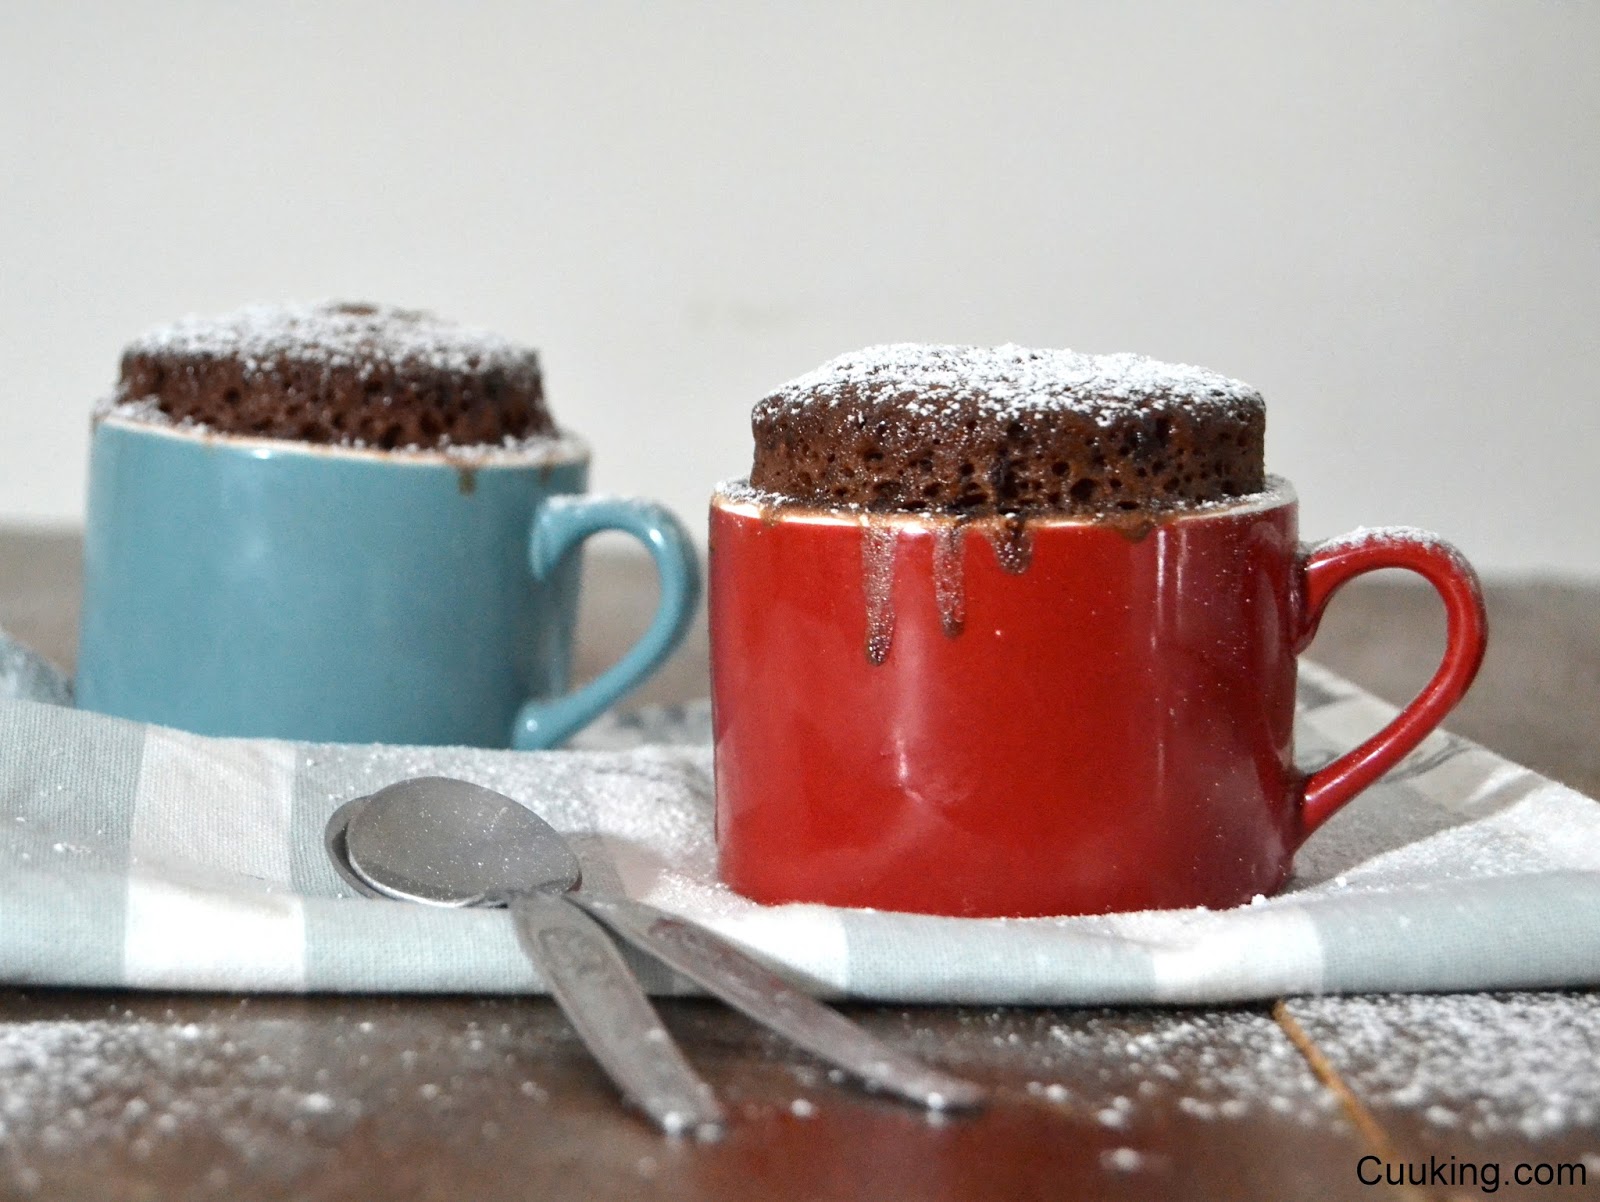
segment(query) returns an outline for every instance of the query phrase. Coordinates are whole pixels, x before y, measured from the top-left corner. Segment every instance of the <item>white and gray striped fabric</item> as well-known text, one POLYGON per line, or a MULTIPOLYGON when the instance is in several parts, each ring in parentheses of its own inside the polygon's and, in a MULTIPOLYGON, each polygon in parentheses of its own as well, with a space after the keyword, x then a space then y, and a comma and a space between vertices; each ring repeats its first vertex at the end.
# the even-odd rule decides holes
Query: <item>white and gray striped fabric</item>
MULTIPOLYGON (((519 798, 577 840, 589 890, 620 890, 711 926, 823 996, 915 1002, 1016 1003, 1218 1002, 1321 992, 1527 988, 1600 984, 1600 805, 1454 736, 1440 733, 1310 840, 1284 893, 1231 911, 1167 911, 1088 918, 968 920, 806 906, 757 907, 716 883, 706 707, 611 719, 583 739, 588 750, 527 753, 204 738, 64 708, 59 684, 29 663, 27 688, 0 680, 0 980, 12 984, 247 991, 535 992, 543 986, 521 955, 504 911, 432 909, 353 897, 324 859, 323 825, 339 803, 410 775, 462 776, 519 798)), ((1302 667, 1301 760, 1323 761, 1378 725, 1392 709, 1310 663, 1302 667)), ((652 965, 638 965, 655 992, 687 991, 687 985, 652 965)))

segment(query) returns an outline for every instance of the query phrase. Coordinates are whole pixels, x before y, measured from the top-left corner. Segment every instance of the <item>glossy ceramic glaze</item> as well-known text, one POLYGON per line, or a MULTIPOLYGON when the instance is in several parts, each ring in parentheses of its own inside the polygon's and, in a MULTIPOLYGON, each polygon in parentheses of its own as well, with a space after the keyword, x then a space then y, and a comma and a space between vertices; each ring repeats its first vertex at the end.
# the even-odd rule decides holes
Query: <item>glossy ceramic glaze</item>
POLYGON ((547 746, 564 739, 649 674, 678 641, 698 601, 698 566, 692 544, 672 515, 646 501, 585 497, 586 454, 570 442, 561 454, 495 455, 470 468, 439 455, 397 455, 201 434, 113 418, 98 423, 92 445, 77 700, 82 707, 208 734, 405 743, 547 746), (647 542, 662 574, 662 603, 649 632, 624 660, 583 690, 566 695, 579 577, 578 545, 591 533, 621 528, 647 542))
POLYGON ((1481 658, 1485 629, 1476 580, 1457 554, 1430 537, 1396 532, 1308 553, 1298 544, 1294 495, 1283 484, 1262 503, 1173 516, 1152 526, 1063 519, 1030 522, 1022 542, 1002 525, 891 515, 870 517, 716 499, 712 502, 710 588, 717 817, 721 876, 732 888, 763 902, 800 901, 957 915, 1044 915, 1238 903, 1279 887, 1309 830, 1413 747, 1466 690, 1481 658), (1441 588, 1450 617, 1450 652, 1431 686, 1389 729, 1308 780, 1293 765, 1295 655, 1309 640, 1329 594, 1348 577, 1380 567, 1411 567, 1441 588))

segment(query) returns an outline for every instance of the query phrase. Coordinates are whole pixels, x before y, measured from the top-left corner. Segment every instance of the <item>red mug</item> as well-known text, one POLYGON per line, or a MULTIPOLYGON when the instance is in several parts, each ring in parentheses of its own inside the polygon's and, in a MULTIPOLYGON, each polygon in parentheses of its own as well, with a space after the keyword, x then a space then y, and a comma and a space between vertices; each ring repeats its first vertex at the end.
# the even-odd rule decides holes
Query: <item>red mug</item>
POLYGON ((963 916, 1033 916, 1238 904, 1283 884, 1296 850, 1323 821, 1407 754, 1439 723, 1469 687, 1485 652, 1486 624, 1478 579, 1458 552, 1434 536, 1400 527, 1361 532, 1311 548, 1299 544, 1294 491, 1278 479, 1263 496, 1140 520, 1057 517, 963 520, 937 514, 855 512, 758 503, 737 487, 721 489, 711 504, 709 593, 719 874, 732 889, 763 903, 806 902, 963 916), (1448 640, 1442 664, 1422 693, 1387 726, 1351 752, 1309 775, 1296 771, 1292 749, 1297 654, 1310 642, 1330 595, 1352 577, 1385 567, 1414 570, 1438 590, 1447 608, 1448 640))

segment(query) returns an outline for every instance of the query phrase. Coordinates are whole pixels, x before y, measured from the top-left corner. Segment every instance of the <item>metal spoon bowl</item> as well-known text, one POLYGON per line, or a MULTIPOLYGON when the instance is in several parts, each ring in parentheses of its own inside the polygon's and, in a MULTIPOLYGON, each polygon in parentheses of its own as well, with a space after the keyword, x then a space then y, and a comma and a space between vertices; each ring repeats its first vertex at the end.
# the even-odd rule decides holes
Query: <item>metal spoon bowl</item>
POLYGON ((465 781, 448 778, 418 778, 394 784, 368 800, 380 803, 363 807, 359 818, 353 815, 343 834, 350 870, 382 894, 395 899, 442 906, 507 905, 514 895, 531 892, 567 893, 581 882, 579 861, 557 832, 531 811, 494 792, 465 781))
POLYGON ((709 1086, 697 1075, 671 1037, 604 929, 565 896, 580 878, 579 863, 553 830, 530 812, 491 791, 449 778, 419 778, 400 782, 340 809, 327 829, 328 846, 343 853, 334 863, 361 890, 397 900, 447 907, 509 906, 521 945, 587 1047, 623 1093, 669 1134, 691 1131, 705 1139, 718 1135, 725 1118, 709 1086))
MULTIPOLYGON (((467 782, 442 777, 405 781, 342 806, 327 826, 327 849, 337 870, 359 892, 439 905, 494 905, 510 892, 571 890, 580 883, 580 864, 559 832, 514 799, 467 782)), ((867 1086, 931 1109, 976 1109, 986 1101, 981 1088, 927 1066, 883 1044, 854 1023, 794 987, 710 930, 636 901, 569 892, 567 902, 603 923, 612 933, 658 959, 756 1021, 848 1073, 867 1086)))

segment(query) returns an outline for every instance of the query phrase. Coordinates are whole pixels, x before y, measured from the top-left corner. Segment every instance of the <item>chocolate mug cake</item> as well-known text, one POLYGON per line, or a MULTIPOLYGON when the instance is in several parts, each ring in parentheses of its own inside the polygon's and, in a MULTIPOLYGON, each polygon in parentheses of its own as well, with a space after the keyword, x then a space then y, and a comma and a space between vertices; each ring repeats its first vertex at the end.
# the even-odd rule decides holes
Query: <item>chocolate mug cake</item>
POLYGON ((752 487, 804 503, 885 511, 928 511, 979 516, 1049 512, 1088 514, 1166 509, 1260 492, 1265 484, 1263 453, 1265 410, 1260 394, 1247 385, 1200 368, 1169 364, 1130 354, 1096 356, 1056 350, 891 344, 844 355, 777 389, 755 406, 752 487))
POLYGON ((546 406, 538 353, 495 334, 450 323, 423 312, 369 304, 330 302, 310 305, 257 305, 217 318, 187 318, 145 334, 125 348, 113 406, 141 408, 146 415, 223 434, 385 450, 491 446, 555 438, 558 430, 546 406))
POLYGON ((96 410, 92 439, 77 699, 85 708, 205 734, 337 741, 543 747, 559 744, 646 678, 678 644, 698 601, 699 572, 694 542, 671 512, 645 498, 587 494, 589 452, 582 440, 558 428, 546 405, 538 354, 507 339, 410 310, 327 302, 308 306, 255 306, 218 318, 188 318, 139 337, 126 349, 115 394, 96 410), (611 528, 640 539, 656 563, 662 588, 652 626, 623 660, 589 683, 571 688, 570 674, 583 542, 611 528))
POLYGON ((1264 471, 1265 404, 1254 388, 1206 370, 1129 355, 1090 356, 1055 350, 893 345, 848 354, 778 389, 755 405, 752 476, 718 488, 710 508, 711 661, 719 874, 731 888, 760 902, 832 904, 949 915, 1026 916, 1236 904, 1282 885, 1296 850, 1320 824, 1418 744, 1465 691, 1483 655, 1483 603, 1469 566, 1438 537, 1396 527, 1313 547, 1300 542, 1294 488, 1264 471), (1308 774, 1296 768, 1293 745, 1296 664, 1334 591, 1362 572, 1400 567, 1422 574, 1443 596, 1451 630, 1443 663, 1419 698, 1359 747, 1308 774))
POLYGON ((961 541, 971 532, 989 540, 1002 567, 1021 573, 1030 563, 1033 521, 1049 515, 1100 519, 1133 538, 1145 536, 1162 516, 1258 494, 1267 486, 1264 462, 1265 405, 1256 389, 1203 368, 1164 363, 1135 354, 1096 355, 1024 348, 888 344, 841 356, 768 394, 753 410, 754 460, 748 488, 767 504, 860 512, 865 520, 863 578, 868 617, 867 654, 881 663, 891 645, 894 617, 889 585, 897 526, 872 514, 922 514, 940 526, 932 579, 946 633, 954 637, 964 625, 964 575, 959 566, 961 541))

